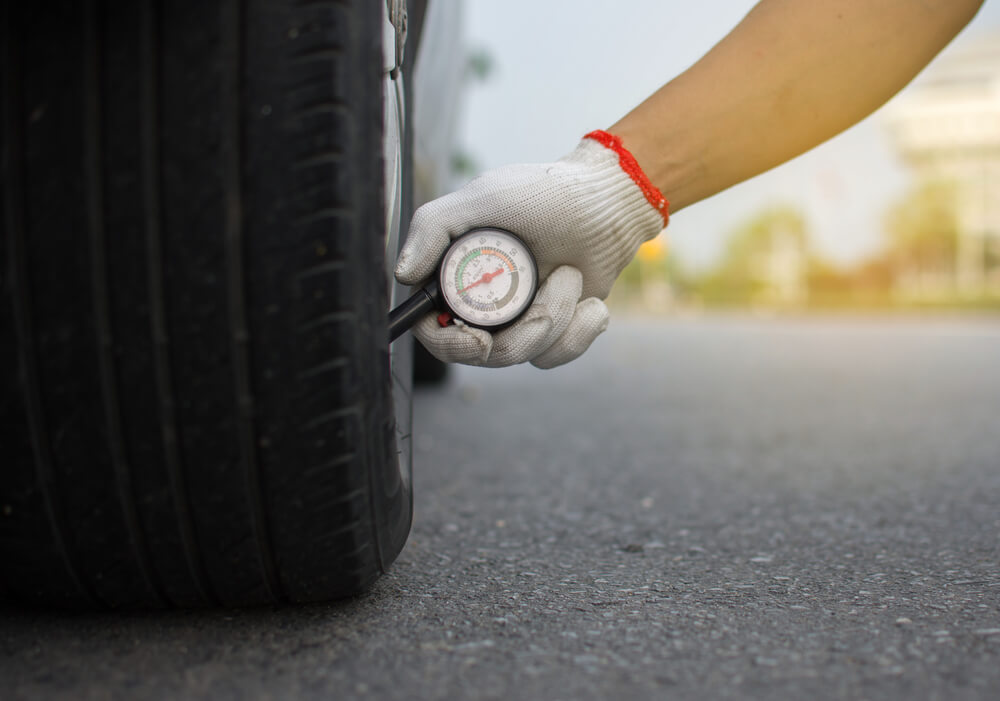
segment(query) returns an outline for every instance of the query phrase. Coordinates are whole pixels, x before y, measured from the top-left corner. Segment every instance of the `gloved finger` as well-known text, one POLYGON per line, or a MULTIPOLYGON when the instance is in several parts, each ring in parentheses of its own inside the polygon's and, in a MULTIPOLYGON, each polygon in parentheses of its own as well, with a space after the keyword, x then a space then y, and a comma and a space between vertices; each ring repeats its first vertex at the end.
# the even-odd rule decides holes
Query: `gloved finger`
POLYGON ((542 284, 537 292, 533 303, 514 324, 494 334, 493 346, 487 365, 491 367, 500 367, 522 363, 530 360, 541 353, 561 337, 571 321, 582 290, 583 280, 581 272, 572 266, 561 266, 554 270, 542 284))
POLYGON ((577 304, 571 321, 562 335, 547 349, 532 360, 532 364, 543 369, 553 368, 573 360, 585 352, 596 338, 607 329, 610 319, 608 308, 603 301, 595 297, 583 299, 577 304))
POLYGON ((493 337, 489 332, 469 326, 459 321, 452 325, 441 327, 438 322, 436 314, 428 314, 417 322, 412 328, 415 338, 434 356, 443 362, 450 362, 481 366, 486 364, 493 347, 493 337))
POLYGON ((453 238, 465 233, 479 218, 463 192, 460 190, 423 205, 413 214, 405 244, 398 257, 395 269, 395 276, 402 284, 416 285, 432 275, 441 257, 453 238))

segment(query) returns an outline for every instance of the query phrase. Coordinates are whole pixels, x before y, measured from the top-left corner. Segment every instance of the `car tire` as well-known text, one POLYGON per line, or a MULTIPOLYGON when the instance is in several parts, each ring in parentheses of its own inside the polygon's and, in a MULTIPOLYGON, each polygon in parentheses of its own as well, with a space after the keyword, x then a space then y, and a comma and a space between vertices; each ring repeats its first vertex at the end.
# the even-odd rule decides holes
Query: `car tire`
POLYGON ((398 456, 386 317, 382 87, 384 2, 305 3, 288 0, 192 0, 124 3, 90 2, 5 3, 2 11, 0 267, 0 589, 18 601, 82 608, 185 607, 315 601, 351 595, 371 584, 392 562, 408 537, 412 510, 409 469, 398 456))

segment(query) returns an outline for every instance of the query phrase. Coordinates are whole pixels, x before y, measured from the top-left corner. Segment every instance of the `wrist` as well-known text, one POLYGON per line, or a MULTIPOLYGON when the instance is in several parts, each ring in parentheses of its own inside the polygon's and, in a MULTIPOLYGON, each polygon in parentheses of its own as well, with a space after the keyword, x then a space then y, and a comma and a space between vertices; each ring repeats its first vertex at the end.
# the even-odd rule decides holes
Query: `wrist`
POLYGON ((664 135, 671 133, 667 125, 641 122, 643 117, 638 108, 608 129, 621 138, 623 143, 633 155, 645 173, 669 201, 671 213, 675 213, 708 195, 698 191, 698 170, 701 165, 701 155, 691 142, 680 138, 672 139, 664 135), (658 138, 648 138, 649 134, 655 134, 658 138))

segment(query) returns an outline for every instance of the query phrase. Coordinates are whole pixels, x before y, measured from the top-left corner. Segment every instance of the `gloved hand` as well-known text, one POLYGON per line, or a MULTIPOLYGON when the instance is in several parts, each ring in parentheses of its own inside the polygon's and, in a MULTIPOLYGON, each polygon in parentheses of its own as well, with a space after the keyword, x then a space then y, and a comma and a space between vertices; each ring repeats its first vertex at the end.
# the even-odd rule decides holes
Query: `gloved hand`
POLYGON ((617 137, 598 130, 587 135, 572 153, 553 163, 508 166, 488 172, 457 191, 422 206, 413 216, 406 243, 400 254, 394 274, 402 284, 419 285, 432 275, 450 241, 474 227, 496 227, 514 232, 530 247, 537 261, 541 283, 534 303, 513 325, 492 334, 459 322, 442 328, 432 313, 413 326, 414 334, 432 354, 442 361, 494 367, 530 362, 541 368, 555 367, 578 357, 607 326, 610 317, 604 301, 617 277, 642 243, 652 238, 664 228, 668 220, 667 203, 617 137))

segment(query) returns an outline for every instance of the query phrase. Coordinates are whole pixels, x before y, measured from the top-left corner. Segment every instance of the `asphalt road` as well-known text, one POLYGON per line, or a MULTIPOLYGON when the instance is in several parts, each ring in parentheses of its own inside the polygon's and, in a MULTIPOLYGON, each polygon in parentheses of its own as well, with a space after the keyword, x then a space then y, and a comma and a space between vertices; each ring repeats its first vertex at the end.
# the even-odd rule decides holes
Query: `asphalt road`
POLYGON ((420 392, 417 400, 416 515, 412 538, 393 570, 365 597, 333 605, 231 612, 75 616, 0 610, 0 698, 365 698, 410 699, 802 698, 997 699, 1000 685, 1000 321, 768 320, 712 318, 669 322, 617 322, 583 359, 562 369, 458 370, 444 389, 420 392))

